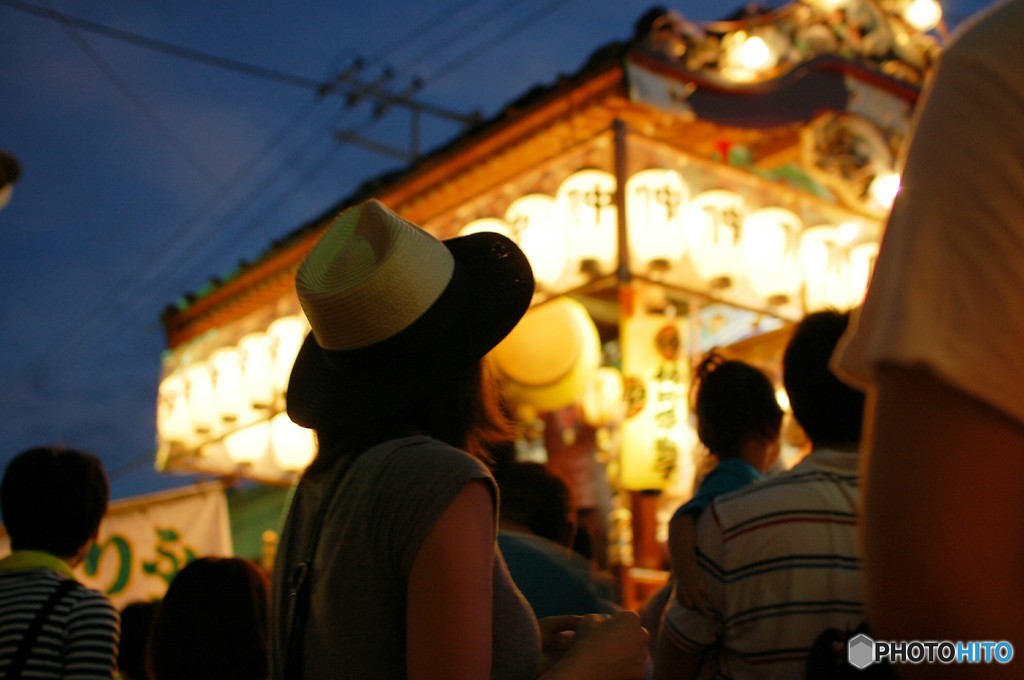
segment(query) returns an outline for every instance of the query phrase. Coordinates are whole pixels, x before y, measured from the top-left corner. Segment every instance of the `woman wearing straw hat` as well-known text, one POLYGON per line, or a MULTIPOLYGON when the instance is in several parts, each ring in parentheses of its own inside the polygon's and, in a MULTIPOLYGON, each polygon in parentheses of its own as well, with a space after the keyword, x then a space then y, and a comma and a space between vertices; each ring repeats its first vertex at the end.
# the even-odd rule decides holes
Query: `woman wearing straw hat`
POLYGON ((515 325, 531 303, 534 279, 526 258, 511 240, 490 232, 441 241, 372 200, 340 213, 302 263, 296 278, 298 296, 312 328, 294 364, 286 402, 291 419, 317 432, 318 454, 297 486, 282 536, 274 573, 271 630, 272 665, 274 678, 411 678, 477 679, 640 678, 647 636, 634 613, 608 617, 559 617, 538 622, 512 582, 496 546, 497 490, 485 462, 488 447, 511 436, 484 357, 515 325))

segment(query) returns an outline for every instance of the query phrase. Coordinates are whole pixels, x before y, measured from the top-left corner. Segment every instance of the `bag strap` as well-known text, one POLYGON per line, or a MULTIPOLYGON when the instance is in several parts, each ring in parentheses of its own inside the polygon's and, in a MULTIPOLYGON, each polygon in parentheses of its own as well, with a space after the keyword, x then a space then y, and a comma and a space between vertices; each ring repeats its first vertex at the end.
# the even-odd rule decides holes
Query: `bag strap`
POLYGON ((284 680, 297 680, 302 678, 302 648, 309 601, 309 578, 326 515, 337 488, 359 454, 355 454, 345 457, 331 477, 320 503, 312 527, 312 534, 307 548, 304 552, 306 558, 292 569, 288 583, 288 614, 287 643, 284 672, 284 680))
POLYGON ((75 580, 66 578, 61 581, 36 613, 18 647, 8 667, 6 677, 10 680, 20 680, 28 660, 31 651, 45 623, 58 603, 69 593, 79 585, 75 580))

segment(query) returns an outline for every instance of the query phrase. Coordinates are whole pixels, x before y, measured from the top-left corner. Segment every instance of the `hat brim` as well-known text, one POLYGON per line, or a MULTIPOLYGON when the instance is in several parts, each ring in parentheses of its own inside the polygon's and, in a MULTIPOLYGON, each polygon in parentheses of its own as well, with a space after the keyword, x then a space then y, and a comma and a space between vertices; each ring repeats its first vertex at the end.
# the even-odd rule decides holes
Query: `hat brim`
POLYGON ((454 258, 455 266, 451 280, 439 298, 415 321, 388 339, 360 349, 339 351, 326 350, 318 345, 312 333, 308 334, 293 365, 286 396, 287 413, 295 423, 308 428, 319 428, 331 420, 331 413, 366 394, 367 381, 378 381, 400 387, 402 383, 414 383, 447 366, 471 363, 482 358, 512 330, 528 309, 534 292, 534 280, 529 263, 522 251, 508 238, 494 232, 482 232, 442 241, 454 258))

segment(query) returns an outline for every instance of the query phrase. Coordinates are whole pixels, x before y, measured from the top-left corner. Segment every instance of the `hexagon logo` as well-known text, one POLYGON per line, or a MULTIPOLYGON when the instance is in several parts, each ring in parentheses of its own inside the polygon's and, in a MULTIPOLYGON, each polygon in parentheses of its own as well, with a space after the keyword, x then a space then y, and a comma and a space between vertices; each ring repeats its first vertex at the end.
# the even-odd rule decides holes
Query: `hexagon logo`
POLYGON ((853 666, 862 670, 870 665, 874 662, 874 639, 862 633, 855 636, 848 641, 847 646, 848 662, 853 666))

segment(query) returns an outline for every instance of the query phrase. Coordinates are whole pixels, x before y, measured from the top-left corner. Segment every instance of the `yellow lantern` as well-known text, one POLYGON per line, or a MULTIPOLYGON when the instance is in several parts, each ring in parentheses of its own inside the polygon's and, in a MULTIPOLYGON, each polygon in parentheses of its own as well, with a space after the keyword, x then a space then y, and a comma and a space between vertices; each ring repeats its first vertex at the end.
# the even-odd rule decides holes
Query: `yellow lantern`
POLYGON ((276 394, 285 394, 292 367, 299 350, 309 330, 309 326, 304 316, 298 315, 290 315, 278 319, 271 323, 267 330, 267 334, 273 339, 272 383, 276 394))
POLYGON ((490 354, 496 368, 504 380, 505 393, 515 405, 532 407, 539 411, 553 411, 572 405, 582 398, 600 364, 600 341, 597 329, 584 306, 571 298, 561 297, 531 308, 515 328, 490 354))
POLYGON ((266 455, 270 442, 270 423, 266 421, 260 421, 243 428, 235 430, 225 436, 223 442, 229 459, 236 463, 245 464, 255 463, 266 455))
POLYGON ((689 374, 686 347, 686 325, 681 319, 658 315, 645 315, 628 318, 624 324, 622 340, 626 411, 622 426, 622 446, 619 465, 622 485, 629 490, 662 490, 671 482, 679 464, 679 456, 687 446, 687 389, 689 374))
POLYGON ((689 189, 678 171, 666 169, 648 169, 635 174, 626 181, 626 194, 631 258, 637 267, 644 269, 652 263, 668 264, 681 258, 686 248, 686 237, 683 227, 683 209, 689 201, 689 189))
POLYGON ((699 276, 713 286, 730 285, 742 269, 743 264, 739 246, 743 221, 746 211, 744 197, 734 192, 723 190, 710 190, 697 195, 685 209, 684 220, 690 254, 699 276))
POLYGON ((779 208, 764 208, 751 213, 743 222, 740 245, 748 278, 755 292, 767 299, 770 304, 785 302, 797 291, 800 281, 797 259, 798 245, 802 223, 799 217, 791 211, 779 208))
POLYGON ((610 173, 594 169, 577 171, 563 181, 556 194, 559 219, 566 225, 568 238, 572 248, 571 256, 579 265, 581 271, 591 271, 602 274, 610 273, 616 267, 617 217, 615 202, 616 184, 615 176, 610 173))
POLYGON ((564 273, 569 256, 569 246, 564 222, 559 219, 557 203, 554 197, 543 194, 535 193, 525 195, 512 202, 506 211, 505 222, 510 229, 514 239, 521 248, 531 264, 536 280, 550 290, 556 288, 564 273))
POLYGON ((799 262, 805 285, 805 307, 807 312, 826 307, 843 307, 848 300, 847 279, 849 272, 849 263, 847 251, 843 246, 839 229, 829 224, 822 224, 806 228, 800 239, 799 262))
POLYGON ((274 415, 270 422, 270 430, 271 446, 274 459, 281 469, 289 471, 295 471, 303 469, 313 460, 316 448, 313 430, 301 427, 292 422, 285 412, 274 415))

